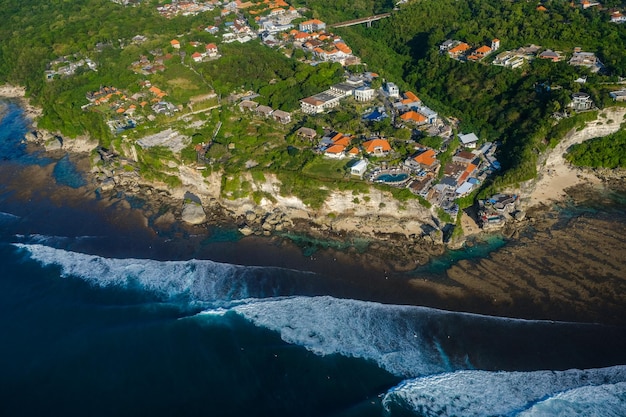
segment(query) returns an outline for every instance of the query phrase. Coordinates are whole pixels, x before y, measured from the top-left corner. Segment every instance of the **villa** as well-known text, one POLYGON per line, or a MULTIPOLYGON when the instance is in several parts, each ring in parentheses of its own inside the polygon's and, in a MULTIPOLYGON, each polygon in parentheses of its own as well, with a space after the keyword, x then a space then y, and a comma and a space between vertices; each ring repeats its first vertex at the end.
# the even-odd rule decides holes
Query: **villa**
POLYGON ((391 151, 391 147, 388 141, 384 139, 376 138, 363 143, 363 147, 366 153, 378 156, 385 156, 391 151))
POLYGON ((464 146, 471 149, 475 148, 479 139, 478 138, 474 133, 470 133, 468 134, 460 134, 458 135, 459 139, 463 145, 464 146))

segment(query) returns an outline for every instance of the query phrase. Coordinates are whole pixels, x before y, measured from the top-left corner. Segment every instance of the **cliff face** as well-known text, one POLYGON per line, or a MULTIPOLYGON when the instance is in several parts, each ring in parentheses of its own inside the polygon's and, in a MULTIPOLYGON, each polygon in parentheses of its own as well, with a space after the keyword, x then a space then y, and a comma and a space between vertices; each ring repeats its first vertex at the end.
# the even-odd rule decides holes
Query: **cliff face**
POLYGON ((414 199, 404 202, 400 202, 394 199, 391 193, 372 189, 368 194, 356 194, 344 191, 332 191, 320 209, 310 209, 299 198, 292 196, 281 196, 280 191, 280 182, 274 175, 266 174, 263 182, 255 182, 250 174, 246 173, 241 174, 241 180, 250 182, 252 191, 261 191, 272 198, 262 198, 258 204, 250 198, 227 199, 221 196, 222 172, 214 172, 205 178, 200 171, 188 167, 180 166, 180 175, 183 185, 180 190, 176 190, 175 195, 190 191, 201 197, 204 203, 217 202, 232 213, 234 217, 245 216, 252 211, 261 217, 265 213, 282 212, 292 221, 306 221, 316 224, 323 230, 332 230, 336 232, 355 233, 368 235, 397 234, 408 236, 420 236, 437 228, 431 212, 414 199))

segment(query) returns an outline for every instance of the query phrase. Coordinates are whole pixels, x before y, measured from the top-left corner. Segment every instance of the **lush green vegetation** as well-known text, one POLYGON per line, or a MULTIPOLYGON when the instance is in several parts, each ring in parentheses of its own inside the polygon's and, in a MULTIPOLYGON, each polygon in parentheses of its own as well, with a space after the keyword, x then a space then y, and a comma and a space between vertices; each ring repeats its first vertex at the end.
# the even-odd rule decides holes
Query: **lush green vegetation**
POLYGON ((554 63, 536 59, 518 71, 496 66, 457 62, 439 53, 439 44, 450 38, 466 41, 475 47, 486 44, 496 37, 501 40, 501 50, 512 49, 532 43, 569 53, 576 47, 597 53, 611 76, 626 76, 626 55, 621 47, 626 41, 626 32, 623 26, 610 23, 607 12, 596 9, 583 10, 560 1, 543 2, 548 12, 536 11, 536 3, 489 0, 472 0, 460 3, 453 0, 422 0, 409 3, 389 18, 378 22, 370 29, 360 26, 339 30, 353 48, 371 68, 405 88, 412 89, 429 105, 445 115, 459 116, 461 133, 473 131, 482 139, 502 142, 498 158, 502 164, 504 174, 490 183, 490 191, 534 177, 537 155, 544 150, 550 140, 563 134, 552 129, 552 113, 565 110, 572 93, 582 90, 590 93, 595 103, 600 106, 608 104, 607 85, 602 84, 615 78, 588 73, 589 69, 571 66, 564 62, 554 63), (587 76, 587 83, 583 85, 573 82, 579 76, 587 76), (537 88, 546 84, 553 88, 537 88))
POLYGON ((573 146, 566 155, 566 159, 575 165, 596 168, 602 167, 611 169, 618 168, 626 168, 626 131, 621 130, 613 134, 605 137, 592 139, 573 146))
MULTIPOLYGON (((549 0, 543 3, 548 12, 537 12, 535 3, 492 0, 414 0, 371 28, 360 26, 337 30, 368 65, 360 66, 417 93, 425 103, 443 115, 459 117, 461 133, 474 132, 483 140, 499 141, 503 173, 485 186, 484 193, 534 177, 537 157, 547 147, 555 144, 569 131, 596 116, 596 112, 585 113, 556 123, 550 116, 567 108, 572 92, 586 91, 600 108, 608 103, 609 83, 626 74, 626 26, 610 24, 605 10, 572 8, 567 2, 549 0), (575 47, 597 53, 611 76, 592 74, 586 69, 537 59, 518 70, 474 63, 461 63, 439 53, 437 45, 451 37, 479 46, 497 37, 502 41, 501 51, 532 43, 569 53, 575 47), (588 83, 581 85, 573 80, 586 75, 588 83)), ((131 94, 141 91, 139 82, 147 79, 168 93, 168 99, 185 110, 193 97, 215 91, 223 105, 230 93, 259 92, 258 102, 289 111, 298 107, 298 100, 341 80, 344 70, 337 64, 308 65, 254 41, 244 44, 220 44, 220 59, 199 63, 192 62, 189 41, 214 42, 218 39, 201 29, 212 23, 219 12, 169 19, 157 15, 154 0, 135 7, 124 7, 107 0, 31 0, 27 3, 0 0, 0 39, 0 81, 26 86, 29 97, 45 111, 38 125, 74 137, 85 132, 99 139, 104 146, 123 147, 121 135, 113 136, 102 113, 81 109, 86 102, 85 93, 110 85, 131 94), (93 59, 99 71, 79 70, 74 76, 46 82, 44 72, 51 59, 75 54, 93 59), (159 51, 173 54, 162 73, 139 75, 129 68, 142 54, 153 58, 159 51), (168 44, 175 37, 182 41, 186 57, 179 55, 168 44), (132 44, 129 40, 138 33, 149 38, 144 44, 132 44)), ((283 183, 282 193, 297 195, 313 207, 319 207, 331 188, 367 192, 367 184, 350 179, 344 162, 324 160, 310 151, 311 145, 292 134, 301 125, 315 128, 320 133, 325 126, 356 135, 378 132, 391 138, 397 152, 385 161, 398 163, 409 151, 410 130, 394 128, 389 119, 366 126, 359 121, 364 106, 354 102, 322 116, 301 116, 296 125, 287 127, 234 110, 228 106, 193 119, 207 122, 193 127, 179 115, 159 115, 154 122, 126 132, 128 142, 157 131, 165 124, 192 138, 192 144, 180 156, 159 148, 141 152, 138 168, 144 176, 176 185, 176 177, 168 173, 166 161, 180 158, 189 163, 197 158, 193 145, 211 140, 218 121, 223 125, 208 152, 209 170, 224 170, 223 191, 230 197, 249 195, 253 187, 240 174, 249 171, 255 181, 261 181, 265 172, 276 173, 283 183)), ((310 15, 332 23, 392 10, 394 3, 389 0, 297 0, 293 5, 310 7, 310 15)), ((599 148, 583 148, 590 154, 585 163, 615 164, 621 138, 612 142, 613 155, 603 155, 599 148)), ((459 143, 445 144, 437 137, 419 139, 427 146, 448 148, 438 158, 448 162, 459 143)), ((407 190, 393 190, 394 197, 402 201, 415 197, 407 190)), ((218 104, 218 98, 200 105, 207 107, 218 104)), ((607 0, 605 8, 620 5, 614 0, 607 0)), ((252 196, 257 200, 267 196, 258 192, 252 196)))

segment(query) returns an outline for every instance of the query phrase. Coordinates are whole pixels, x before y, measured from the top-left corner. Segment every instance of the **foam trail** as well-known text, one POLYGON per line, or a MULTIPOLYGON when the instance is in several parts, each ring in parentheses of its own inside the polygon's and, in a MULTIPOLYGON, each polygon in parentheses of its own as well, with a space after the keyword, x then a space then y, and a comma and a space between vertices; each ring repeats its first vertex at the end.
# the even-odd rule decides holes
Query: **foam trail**
POLYGON ((27 250, 31 258, 45 265, 58 265, 61 269, 61 277, 77 277, 101 287, 115 286, 136 287, 167 297, 184 297, 192 301, 225 301, 260 297, 291 290, 287 282, 283 285, 288 289, 281 288, 285 278, 290 278, 295 272, 279 268, 248 267, 215 262, 206 260, 172 261, 160 261, 145 259, 114 259, 68 251, 37 244, 14 243, 16 247, 27 250))
POLYGON ((453 313, 422 307, 390 305, 354 300, 338 299, 328 296, 321 297, 297 297, 257 301, 234 307, 233 310, 255 324, 279 332, 283 340, 289 343, 300 345, 319 355, 335 354, 372 360, 391 373, 401 376, 427 375, 465 367, 463 360, 455 362, 446 355, 441 346, 434 342, 428 325, 442 316, 453 313))
POLYGON ((546 410, 564 410, 585 407, 585 401, 590 409, 600 404, 585 400, 592 398, 590 394, 605 393, 605 397, 619 403, 616 409, 624 409, 626 405, 626 365, 614 367, 584 370, 516 372, 460 371, 408 380, 388 392, 383 399, 383 405, 389 414, 394 415, 394 411, 409 410, 421 416, 456 416, 460 417, 479 416, 523 416, 528 417, 540 415, 588 415, 586 414, 541 414, 546 410))
POLYGON ((553 397, 535 404, 531 408, 520 413, 518 417, 559 417, 563 416, 576 417, 621 417, 626 416, 626 382, 620 382, 615 384, 606 384, 598 386, 588 386, 577 388, 558 394, 553 397))
POLYGON ((16 220, 21 218, 21 217, 10 213, 4 212, 0 212, 0 220, 16 220))

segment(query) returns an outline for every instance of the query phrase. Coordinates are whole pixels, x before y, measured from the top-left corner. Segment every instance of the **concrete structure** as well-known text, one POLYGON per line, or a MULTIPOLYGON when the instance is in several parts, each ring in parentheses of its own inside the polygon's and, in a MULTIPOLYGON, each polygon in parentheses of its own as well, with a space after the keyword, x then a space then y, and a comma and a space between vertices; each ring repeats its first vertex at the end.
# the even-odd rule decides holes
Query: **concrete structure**
POLYGON ((387 82, 385 88, 387 95, 391 98, 399 98, 400 96, 399 89, 395 84, 391 82, 387 82))
POLYGON ((299 24, 299 30, 302 32, 314 32, 323 30, 326 28, 326 24, 323 22, 317 19, 312 19, 303 22, 299 24))
POLYGON ((365 173, 367 169, 368 164, 367 160, 362 159, 352 166, 350 170, 351 171, 351 175, 362 177, 365 173))
POLYGON ((463 145, 464 146, 468 148, 475 148, 479 139, 478 138, 474 133, 470 133, 468 134, 460 134, 458 135, 459 139, 463 145))
POLYGON ((572 101, 569 106, 576 111, 582 111, 591 109, 593 106, 593 102, 590 97, 590 95, 586 93, 579 92, 572 95, 572 101))
POLYGON ((373 99, 375 95, 375 90, 369 87, 363 86, 361 86, 354 90, 354 96, 355 100, 363 102, 364 101, 368 101, 373 99))

